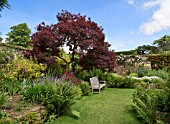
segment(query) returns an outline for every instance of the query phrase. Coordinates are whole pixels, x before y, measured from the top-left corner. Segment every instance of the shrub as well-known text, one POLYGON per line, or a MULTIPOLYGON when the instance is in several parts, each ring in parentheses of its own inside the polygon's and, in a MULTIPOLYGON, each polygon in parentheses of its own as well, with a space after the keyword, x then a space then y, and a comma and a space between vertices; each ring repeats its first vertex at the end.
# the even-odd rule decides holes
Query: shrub
POLYGON ((138 68, 136 71, 136 72, 139 78, 140 77, 146 76, 146 75, 148 71, 146 68, 140 67, 142 68, 138 68))
POLYGON ((61 79, 64 81, 70 82, 76 85, 80 84, 82 81, 75 76, 73 72, 70 72, 66 71, 62 77, 61 79))
POLYGON ((128 76, 134 77, 138 77, 138 74, 134 73, 132 73, 128 76))
POLYGON ((144 89, 141 88, 136 90, 138 91, 133 94, 134 98, 133 99, 133 103, 132 105, 135 110, 140 118, 141 118, 147 123, 152 124, 156 122, 156 102, 154 98, 156 97, 155 93, 154 95, 152 91, 152 94, 151 91, 148 91, 144 89))
POLYGON ((46 67, 45 65, 34 63, 33 60, 23 59, 17 59, 19 60, 12 61, 12 62, 7 64, 6 67, 5 67, 2 69, 2 73, 4 73, 4 77, 6 78, 17 79, 21 81, 23 81, 25 79, 37 79, 45 75, 43 74, 45 73, 43 73, 46 67))
POLYGON ((152 124, 152 123, 156 123, 156 121, 162 121, 166 123, 168 118, 170 117, 163 115, 168 115, 169 111, 170 110, 166 107, 169 106, 168 92, 166 90, 162 89, 150 89, 150 90, 140 87, 139 87, 135 93, 133 95, 133 106, 137 113, 138 113, 139 117, 143 119, 146 122, 152 124))
POLYGON ((98 77, 100 79, 98 80, 103 80, 104 74, 104 72, 102 70, 93 68, 93 69, 89 71, 85 70, 84 70, 80 72, 75 74, 76 76, 77 77, 82 80, 85 81, 89 82, 90 78, 96 76, 94 77, 98 77))
POLYGON ((79 84, 80 89, 81 89, 83 97, 84 96, 86 96, 90 94, 90 87, 89 82, 82 81, 82 82, 83 83, 79 84))
POLYGON ((32 85, 27 87, 24 91, 21 92, 21 94, 25 100, 30 100, 28 101, 42 103, 46 106, 47 106, 47 110, 49 115, 53 113, 59 116, 64 113, 70 110, 71 105, 75 103, 77 99, 79 99, 81 95, 81 90, 76 86, 72 83, 64 82, 51 81, 53 82, 45 82, 40 84, 36 83, 32 84, 32 85))

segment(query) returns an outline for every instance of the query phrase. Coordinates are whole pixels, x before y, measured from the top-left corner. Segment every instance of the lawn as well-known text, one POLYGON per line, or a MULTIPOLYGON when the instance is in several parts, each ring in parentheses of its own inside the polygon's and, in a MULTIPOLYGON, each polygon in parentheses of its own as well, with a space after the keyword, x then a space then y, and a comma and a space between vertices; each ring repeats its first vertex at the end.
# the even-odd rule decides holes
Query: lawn
POLYGON ((131 111, 130 106, 132 102, 132 93, 135 91, 132 89, 114 89, 108 88, 105 90, 101 90, 103 91, 99 94, 95 94, 88 96, 84 97, 75 104, 72 107, 72 109, 77 111, 80 112, 80 116, 78 119, 74 118, 68 114, 63 116, 62 116, 55 121, 54 124, 140 124, 140 123, 135 117, 134 113, 131 111))

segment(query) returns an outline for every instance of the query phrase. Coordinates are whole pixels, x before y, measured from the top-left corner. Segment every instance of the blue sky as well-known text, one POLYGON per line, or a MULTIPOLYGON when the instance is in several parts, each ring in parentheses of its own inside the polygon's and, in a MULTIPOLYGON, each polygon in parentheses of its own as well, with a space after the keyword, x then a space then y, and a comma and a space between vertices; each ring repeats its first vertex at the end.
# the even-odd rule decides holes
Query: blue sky
POLYGON ((81 15, 85 15, 90 18, 94 21, 98 23, 98 25, 103 27, 106 39, 112 46, 110 48, 116 50, 114 51, 130 50, 135 48, 140 45, 152 45, 153 41, 160 38, 165 35, 170 35, 170 11, 169 7, 170 3, 170 0, 8 0, 11 6, 11 10, 5 9, 0 13, 2 17, 0 17, 0 27, 1 37, 5 38, 7 33, 10 31, 10 27, 21 23, 26 22, 33 33, 36 31, 35 28, 37 25, 43 21, 47 24, 52 24, 57 22, 56 16, 58 12, 61 12, 61 10, 67 10, 74 14, 81 13, 81 15))

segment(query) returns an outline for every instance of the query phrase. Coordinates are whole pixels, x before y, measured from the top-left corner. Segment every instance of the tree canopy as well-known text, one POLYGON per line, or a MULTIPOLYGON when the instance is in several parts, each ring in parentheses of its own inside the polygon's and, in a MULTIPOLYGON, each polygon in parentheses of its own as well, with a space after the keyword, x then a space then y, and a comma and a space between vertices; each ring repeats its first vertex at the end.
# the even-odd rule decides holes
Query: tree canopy
POLYGON ((168 35, 166 35, 157 40, 155 40, 153 44, 156 45, 159 52, 162 52, 170 50, 170 36, 168 35))
POLYGON ((145 45, 141 45, 143 46, 138 46, 136 49, 136 50, 139 55, 143 55, 149 53, 155 53, 156 47, 155 46, 145 45))
POLYGON ((56 24, 52 25, 51 26, 47 25, 43 22, 43 23, 38 25, 37 28, 37 32, 32 35, 31 38, 32 40, 30 44, 33 48, 32 50, 27 50, 25 51, 25 55, 28 59, 30 56, 35 57, 36 57, 39 63, 47 64, 49 66, 55 63, 56 62, 55 57, 55 56, 59 56, 60 50, 59 48, 61 47, 63 43, 60 41, 59 40, 56 24))
MULTIPOLYGON (((11 6, 9 5, 8 0, 0 0, 0 11, 3 11, 1 10, 5 8, 10 9, 11 6)), ((0 14, 0 16, 1 16, 1 15, 0 14)))
POLYGON ((51 64, 55 62, 55 56, 59 56, 58 57, 66 62, 67 66, 70 64, 72 65, 72 69, 74 72, 75 66, 75 65, 79 63, 79 59, 80 61, 84 60, 88 60, 88 56, 95 58, 93 62, 93 67, 98 67, 105 68, 106 64, 110 64, 111 63, 111 66, 107 65, 107 68, 112 66, 112 69, 114 65, 115 67, 115 59, 115 54, 107 49, 110 45, 106 42, 104 42, 105 38, 105 36, 103 32, 103 28, 99 27, 96 22, 92 22, 90 18, 86 19, 86 16, 82 16, 79 14, 73 14, 67 11, 61 11, 63 12, 57 14, 58 23, 50 25, 45 25, 45 23, 40 24, 37 28, 37 32, 32 35, 31 37, 32 41, 31 44, 33 48, 33 50, 26 51, 25 53, 26 57, 33 56, 37 58, 39 62, 45 63, 50 65, 51 64), (69 53, 71 57, 70 61, 69 62, 64 58, 63 58, 59 49, 65 45, 70 48, 69 49, 69 53), (77 61, 76 62, 75 56, 79 55, 78 56, 78 61, 77 61), (114 61, 112 64, 111 61, 112 60, 114 61))
POLYGON ((31 31, 28 27, 26 23, 21 23, 23 24, 19 24, 15 26, 13 26, 10 28, 11 30, 7 35, 8 37, 6 38, 6 42, 10 44, 12 44, 18 46, 28 47, 29 46, 29 42, 31 41, 29 34, 30 36, 31 31))

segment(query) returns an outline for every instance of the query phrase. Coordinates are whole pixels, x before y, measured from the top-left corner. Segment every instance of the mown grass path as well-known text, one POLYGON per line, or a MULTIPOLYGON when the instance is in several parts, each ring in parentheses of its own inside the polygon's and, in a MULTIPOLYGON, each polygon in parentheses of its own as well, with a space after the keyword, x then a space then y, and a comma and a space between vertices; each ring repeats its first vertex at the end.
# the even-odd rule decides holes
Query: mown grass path
POLYGON ((77 119, 67 115, 62 116, 55 121, 55 124, 140 124, 140 122, 135 118, 135 114, 130 110, 131 106, 130 106, 132 102, 132 93, 135 91, 132 89, 114 89, 108 88, 105 90, 101 90, 103 91, 99 94, 95 94, 88 96, 84 97, 75 104, 74 104, 72 108, 77 111, 80 112, 80 117, 77 119))

